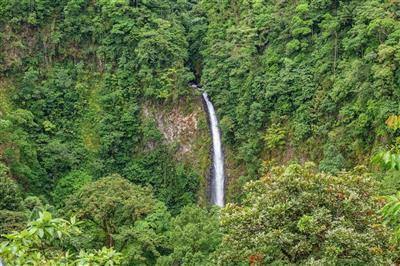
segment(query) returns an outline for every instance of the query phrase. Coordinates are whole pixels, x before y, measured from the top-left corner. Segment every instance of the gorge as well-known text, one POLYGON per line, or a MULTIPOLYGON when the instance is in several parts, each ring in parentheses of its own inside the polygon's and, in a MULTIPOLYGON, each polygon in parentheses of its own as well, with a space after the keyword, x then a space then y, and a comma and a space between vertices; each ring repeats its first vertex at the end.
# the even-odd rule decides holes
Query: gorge
POLYGON ((23 265, 142 265, 146 266, 237 265, 400 265, 400 0, 304 0, 298 1, 134 0, 0 0, 0 266, 23 265))

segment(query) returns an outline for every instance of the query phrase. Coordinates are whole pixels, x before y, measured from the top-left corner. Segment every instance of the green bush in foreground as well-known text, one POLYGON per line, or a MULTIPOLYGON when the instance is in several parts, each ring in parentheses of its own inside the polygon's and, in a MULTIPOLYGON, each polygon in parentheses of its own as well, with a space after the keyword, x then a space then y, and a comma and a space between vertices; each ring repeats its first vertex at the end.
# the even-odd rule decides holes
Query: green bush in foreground
POLYGON ((102 248, 101 250, 90 252, 86 252, 82 250, 77 254, 68 251, 64 251, 62 247, 63 240, 68 235, 81 233, 77 226, 78 224, 73 217, 70 221, 58 218, 53 218, 49 212, 41 212, 38 219, 29 223, 26 229, 5 236, 7 240, 0 243, 0 256, 7 265, 35 265, 47 266, 58 265, 67 266, 78 265, 82 266, 113 265, 118 265, 120 260, 120 254, 116 252, 111 248, 102 248))

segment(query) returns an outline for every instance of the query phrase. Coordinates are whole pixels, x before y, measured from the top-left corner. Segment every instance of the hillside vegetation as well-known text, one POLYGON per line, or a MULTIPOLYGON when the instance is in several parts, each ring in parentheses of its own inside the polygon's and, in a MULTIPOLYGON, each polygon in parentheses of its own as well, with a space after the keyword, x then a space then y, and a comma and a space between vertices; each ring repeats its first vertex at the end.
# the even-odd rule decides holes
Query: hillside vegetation
POLYGON ((383 123, 388 116, 399 112, 400 82, 399 65, 400 17, 398 1, 349 1, 327 0, 291 1, 212 1, 203 0, 201 6, 203 13, 207 18, 203 23, 208 23, 207 32, 203 33, 201 52, 204 64, 201 79, 203 85, 211 95, 218 109, 225 141, 236 148, 236 158, 246 163, 248 179, 257 178, 262 160, 274 160, 278 163, 311 160, 319 162, 319 169, 333 173, 345 168, 349 169, 359 163, 368 163, 372 151, 393 136, 383 123))
MULTIPOLYGON (((97 178, 114 173, 118 173, 138 184, 151 184, 160 198, 176 211, 186 204, 195 202, 201 175, 205 169, 194 168, 191 161, 174 160, 176 145, 165 142, 163 133, 158 130, 156 119, 142 115, 144 103, 163 106, 166 111, 183 99, 186 103, 186 110, 189 114, 194 104, 194 92, 187 86, 193 75, 186 65, 188 58, 188 43, 186 38, 183 15, 190 5, 163 1, 147 3, 120 1, 1 1, 0 8, 2 32, 0 54, 2 82, 0 86, 5 104, 0 106, 3 118, 1 154, 11 173, 27 191, 48 195, 60 184, 65 185, 65 180, 79 172, 97 178)), ((198 120, 205 124, 204 114, 198 120)))
POLYGON ((400 212, 400 144, 400 1, 395 0, 85 0, 0 0, 0 258, 9 265, 345 265, 394 265, 399 262, 400 212), (220 208, 208 204, 210 149, 207 120, 199 92, 192 89, 190 83, 198 83, 209 95, 216 108, 223 139, 227 180, 226 207, 220 208))

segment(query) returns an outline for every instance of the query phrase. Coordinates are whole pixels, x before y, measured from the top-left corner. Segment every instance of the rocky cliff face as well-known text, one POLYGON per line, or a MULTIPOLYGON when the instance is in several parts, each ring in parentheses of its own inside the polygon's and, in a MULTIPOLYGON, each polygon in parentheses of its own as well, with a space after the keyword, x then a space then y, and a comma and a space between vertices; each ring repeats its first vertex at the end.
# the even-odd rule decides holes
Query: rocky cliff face
MULTIPOLYGON (((199 204, 207 205, 207 192, 210 161, 209 151, 211 142, 208 129, 207 119, 207 115, 204 110, 200 95, 195 94, 190 97, 183 98, 177 102, 168 106, 159 106, 158 104, 148 102, 142 105, 142 115, 143 119, 153 121, 162 136, 164 144, 175 148, 175 160, 185 162, 190 164, 201 178, 198 199, 199 204)), ((147 147, 151 149, 152 144, 147 142, 147 147)))
POLYGON ((147 119, 153 120, 156 124, 158 129, 163 136, 165 143, 171 145, 177 144, 178 146, 177 155, 182 156, 192 153, 197 139, 201 134, 201 128, 199 128, 199 120, 204 118, 204 113, 201 106, 201 102, 197 99, 192 100, 194 101, 189 100, 189 108, 187 107, 188 100, 182 100, 170 108, 160 108, 154 104, 145 104, 143 107, 143 116, 147 119))

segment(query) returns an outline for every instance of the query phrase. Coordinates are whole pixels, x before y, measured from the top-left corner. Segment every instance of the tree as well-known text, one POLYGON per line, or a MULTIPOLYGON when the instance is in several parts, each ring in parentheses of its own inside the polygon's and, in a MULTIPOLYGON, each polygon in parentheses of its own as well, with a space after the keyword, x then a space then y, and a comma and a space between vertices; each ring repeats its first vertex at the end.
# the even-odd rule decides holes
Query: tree
POLYGON ((66 209, 77 214, 78 218, 86 219, 93 223, 101 229, 106 237, 105 244, 109 247, 114 246, 113 234, 117 232, 119 226, 125 224, 132 224, 136 221, 144 217, 153 211, 157 201, 153 197, 150 189, 138 186, 131 183, 127 180, 117 175, 112 175, 102 178, 95 182, 86 185, 66 201, 66 209))
POLYGON ((374 184, 370 177, 356 172, 341 172, 336 176, 323 173, 316 173, 314 164, 307 163, 304 167, 296 164, 285 167, 274 168, 259 181, 250 182, 245 189, 245 197, 242 204, 229 204, 222 212, 221 222, 224 237, 217 254, 217 261, 225 265, 245 265, 249 258, 259 264, 276 265, 391 265, 391 254, 388 241, 390 231, 382 224, 382 220, 378 213, 379 205, 374 196, 374 184))
POLYGON ((112 175, 100 179, 92 183, 87 184, 83 187, 66 201, 66 209, 68 213, 74 213, 81 219, 86 222, 85 227, 92 231, 89 240, 81 239, 77 240, 78 244, 93 247, 102 242, 109 247, 114 247, 123 254, 123 261, 128 265, 150 265, 154 264, 157 258, 162 255, 166 248, 166 240, 164 236, 169 227, 170 214, 163 203, 156 200, 153 196, 151 189, 148 187, 142 187, 131 183, 127 180, 117 175, 112 175))
POLYGON ((219 225, 219 210, 215 208, 208 210, 195 206, 188 205, 181 210, 181 213, 172 220, 169 235, 169 241, 172 251, 170 255, 158 258, 157 265, 212 265, 214 265, 210 258, 212 253, 216 250, 221 241, 222 237, 219 225))
POLYGON ((334 144, 327 142, 329 143, 325 144, 323 149, 324 155, 324 159, 320 161, 319 168, 322 172, 323 171, 330 173, 336 173, 345 168, 345 160, 341 153, 338 150, 334 144))

